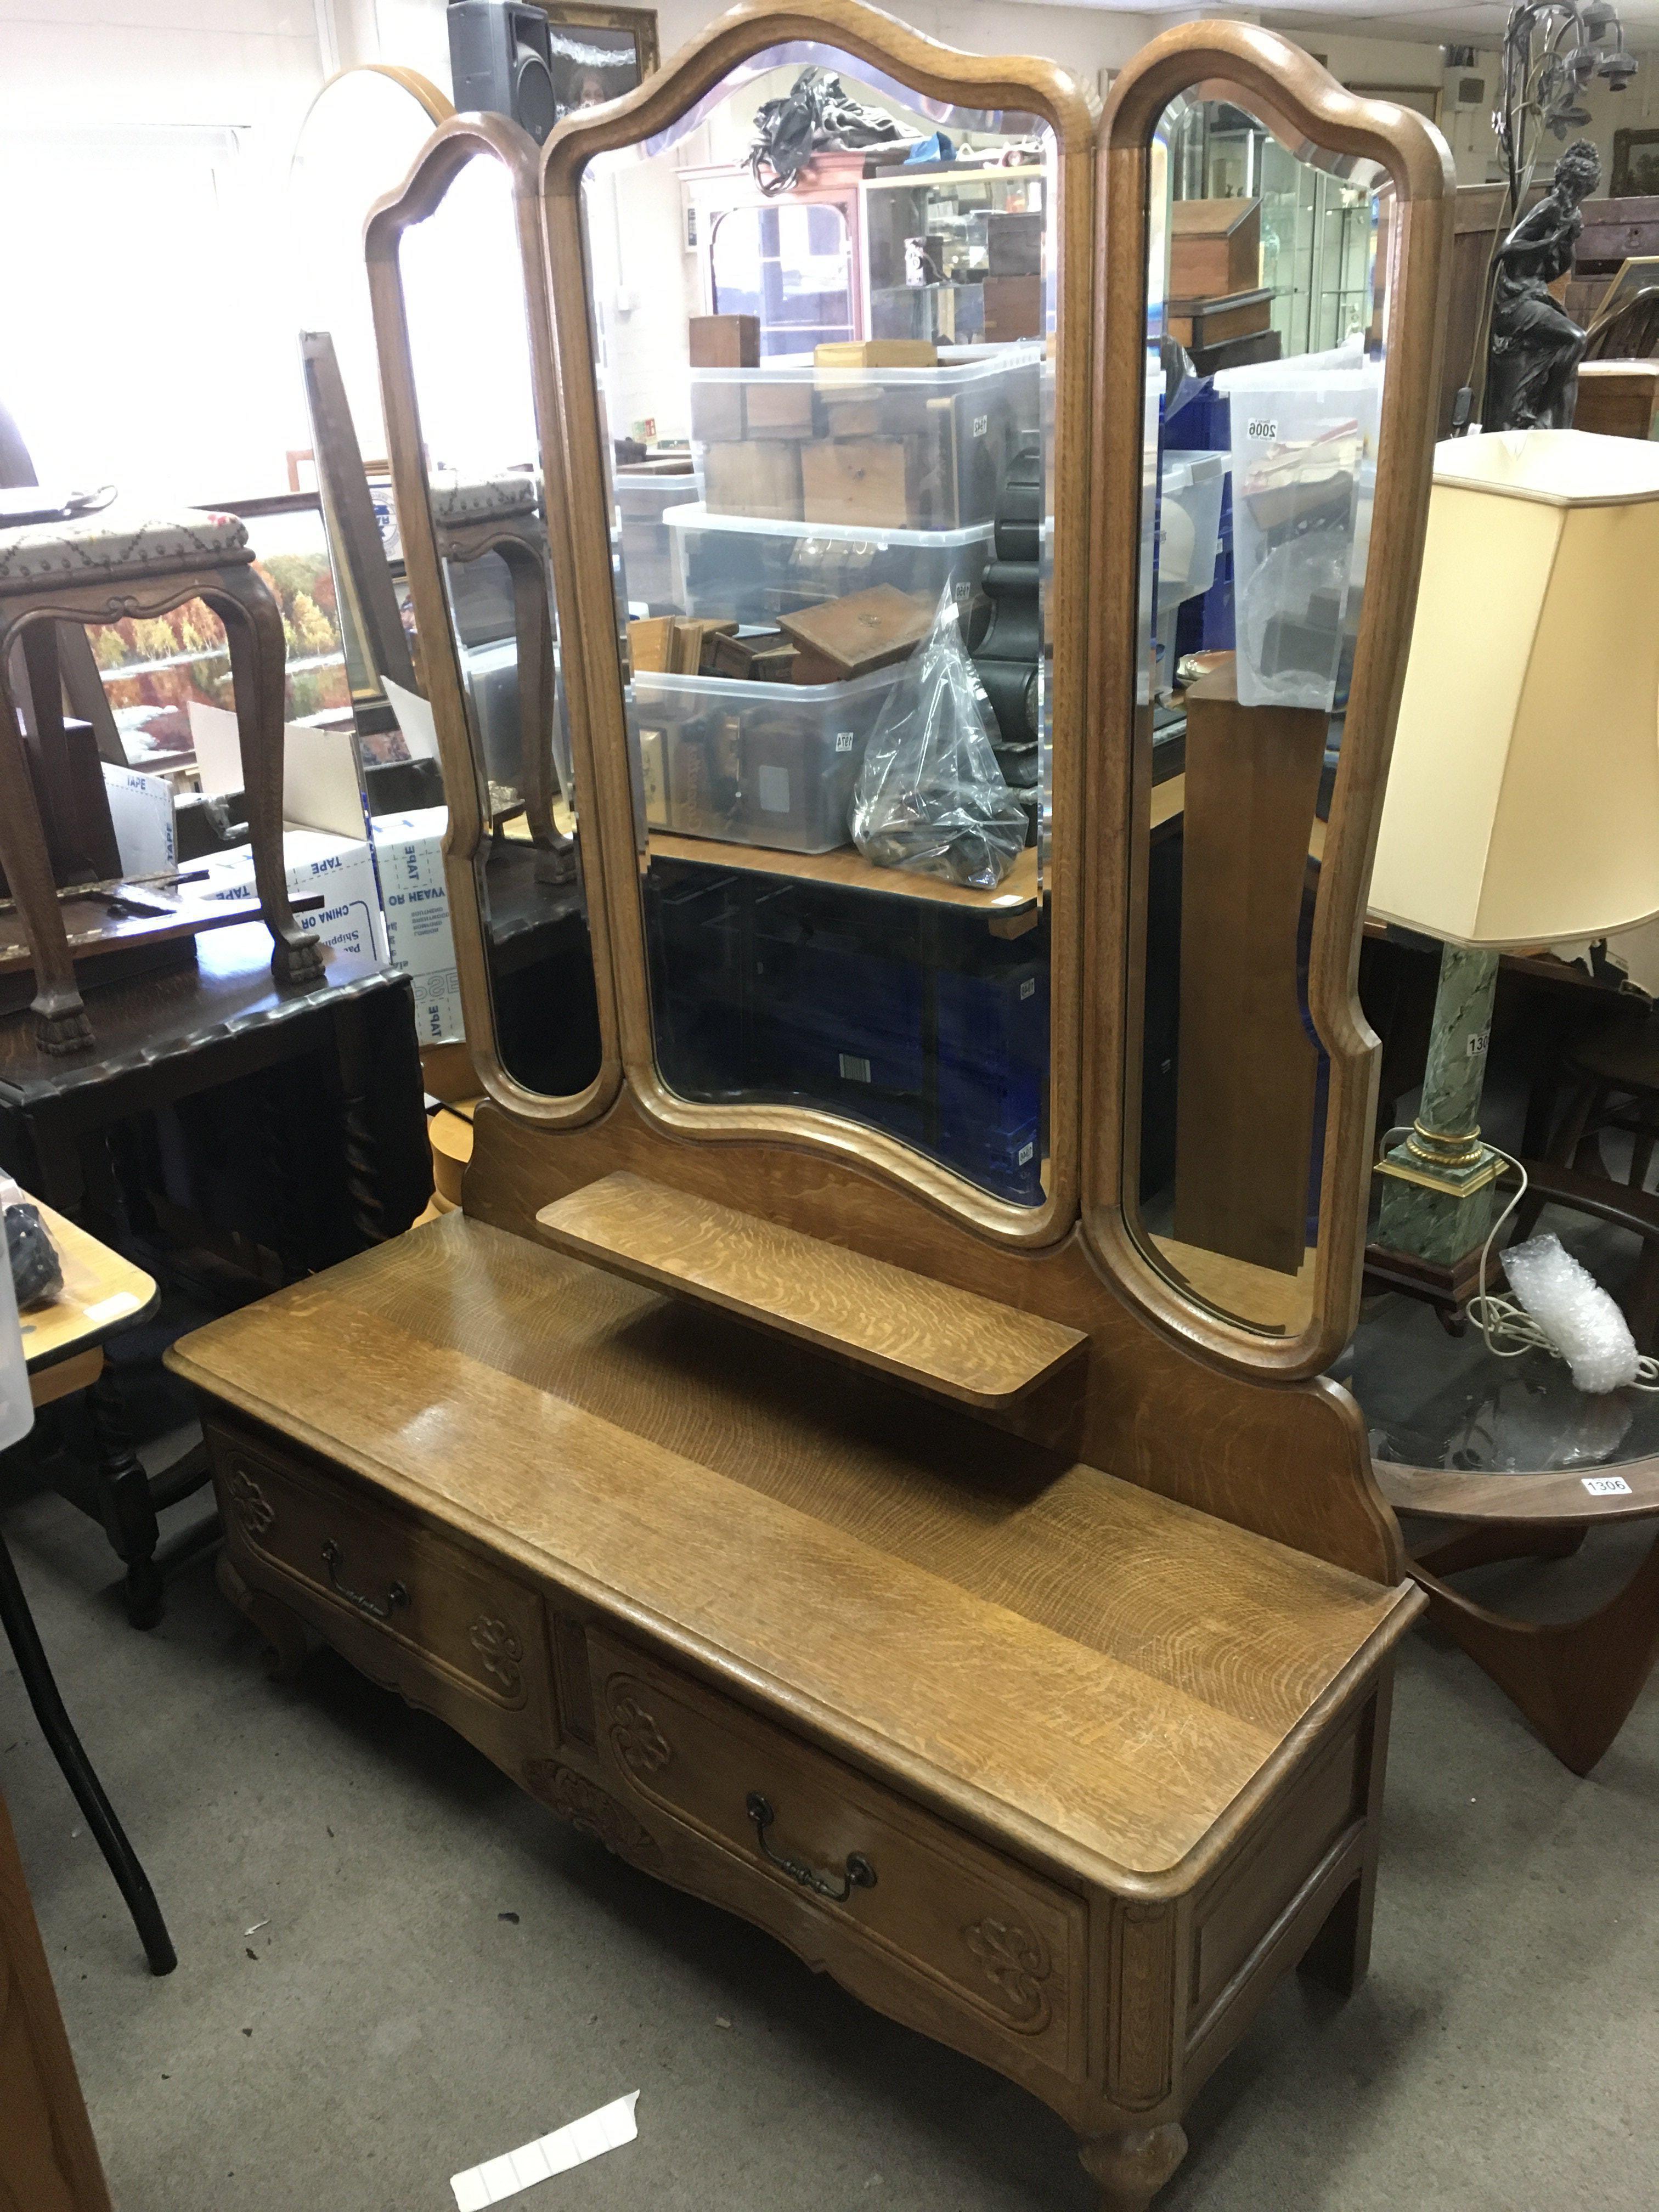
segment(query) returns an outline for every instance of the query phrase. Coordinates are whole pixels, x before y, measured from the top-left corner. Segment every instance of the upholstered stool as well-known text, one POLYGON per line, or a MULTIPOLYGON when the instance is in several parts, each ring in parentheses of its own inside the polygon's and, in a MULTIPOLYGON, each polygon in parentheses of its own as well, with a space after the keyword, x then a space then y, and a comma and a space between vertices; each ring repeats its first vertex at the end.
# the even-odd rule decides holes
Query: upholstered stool
POLYGON ((156 516, 118 506, 79 520, 0 530, 0 857, 27 936, 37 987, 33 1003, 43 1049, 63 1054, 88 1048, 94 1040, 77 985, 37 801, 20 739, 9 671, 11 647, 24 635, 36 713, 55 720, 58 706, 52 623, 68 622, 89 626, 161 615, 198 598, 221 617, 228 636, 258 894, 274 940, 273 969, 280 982, 313 986, 323 975, 321 946, 295 921, 285 881, 282 823, 284 639, 278 604, 255 571, 244 525, 234 516, 202 512, 156 516))

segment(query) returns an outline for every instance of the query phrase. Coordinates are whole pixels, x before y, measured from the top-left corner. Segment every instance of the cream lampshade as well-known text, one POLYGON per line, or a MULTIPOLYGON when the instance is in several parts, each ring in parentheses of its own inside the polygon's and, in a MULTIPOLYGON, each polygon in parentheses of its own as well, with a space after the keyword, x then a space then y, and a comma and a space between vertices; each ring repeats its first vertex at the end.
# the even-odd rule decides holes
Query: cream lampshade
POLYGON ((1496 432, 1438 445, 1413 639, 1372 880, 1371 912, 1454 944, 1498 950, 1599 935, 1659 915, 1659 445, 1563 429, 1496 432))

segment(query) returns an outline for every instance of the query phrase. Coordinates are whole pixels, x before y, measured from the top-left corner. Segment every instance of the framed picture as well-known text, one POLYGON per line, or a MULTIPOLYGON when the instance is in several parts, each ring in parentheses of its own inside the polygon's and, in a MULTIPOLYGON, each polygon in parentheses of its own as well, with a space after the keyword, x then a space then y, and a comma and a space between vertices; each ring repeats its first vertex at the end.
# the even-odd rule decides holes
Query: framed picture
POLYGON ((629 93, 660 65, 656 9, 585 4, 585 0, 533 0, 550 26, 552 75, 559 118, 576 108, 600 104, 629 93))
POLYGON ((1614 132, 1610 196, 1613 198, 1659 196, 1659 128, 1623 128, 1614 132))

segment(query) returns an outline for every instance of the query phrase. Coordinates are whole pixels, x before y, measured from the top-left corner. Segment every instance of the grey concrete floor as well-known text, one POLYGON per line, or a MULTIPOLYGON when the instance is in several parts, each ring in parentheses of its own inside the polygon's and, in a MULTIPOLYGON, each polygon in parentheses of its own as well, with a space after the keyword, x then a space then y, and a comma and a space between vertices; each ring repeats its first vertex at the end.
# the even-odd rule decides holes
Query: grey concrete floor
MULTIPOLYGON (((1060 2122, 990 2073, 865 2011, 757 1931, 636 1875, 537 1808, 459 1741, 320 1653, 292 1689, 266 1680, 252 1632, 217 1595, 205 1559, 173 1581, 165 1624, 148 1636, 127 1628, 100 1532, 49 1494, 11 1504, 4 1524, 66 1697, 164 1903, 182 1963, 155 1982, 0 1645, 0 1771, 119 2212, 447 2212, 449 2174, 637 2088, 639 2142, 518 2199, 532 2212, 1088 2212, 1091 2198, 1060 2122)), ((1659 1688, 1651 1688, 1592 1778, 1568 1775, 1467 1660, 1417 1633, 1401 1668, 1373 1972, 1346 2007, 1291 1980, 1200 2096, 1188 2121, 1193 2148, 1160 2212, 1650 2211, 1659 2202, 1659 1688)), ((1469 1586, 1574 1609, 1632 1564, 1640 1534, 1557 1567, 1492 1570, 1469 1586)))

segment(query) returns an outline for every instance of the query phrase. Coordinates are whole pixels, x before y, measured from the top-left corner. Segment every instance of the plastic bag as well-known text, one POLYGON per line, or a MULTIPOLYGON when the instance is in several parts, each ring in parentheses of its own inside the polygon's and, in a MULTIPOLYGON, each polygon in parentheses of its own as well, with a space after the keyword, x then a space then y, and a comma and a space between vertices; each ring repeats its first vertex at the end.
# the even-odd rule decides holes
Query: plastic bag
POLYGON ((60 1294, 64 1287, 61 1261, 33 1200, 11 1177, 0 1175, 0 1212, 3 1216, 9 1267, 18 1309, 21 1311, 60 1294))
POLYGON ((897 682, 868 741, 850 810, 850 831, 860 854, 874 865, 902 868, 977 889, 994 890, 1012 867, 1026 843, 1028 815, 1000 773, 992 740, 995 725, 990 705, 961 639, 957 604, 948 587, 940 599, 933 628, 897 682))

